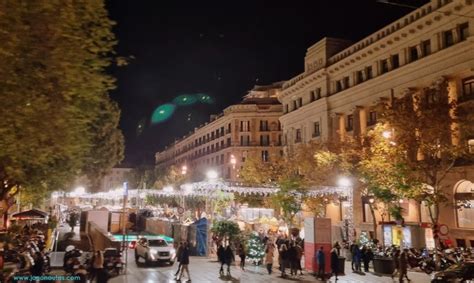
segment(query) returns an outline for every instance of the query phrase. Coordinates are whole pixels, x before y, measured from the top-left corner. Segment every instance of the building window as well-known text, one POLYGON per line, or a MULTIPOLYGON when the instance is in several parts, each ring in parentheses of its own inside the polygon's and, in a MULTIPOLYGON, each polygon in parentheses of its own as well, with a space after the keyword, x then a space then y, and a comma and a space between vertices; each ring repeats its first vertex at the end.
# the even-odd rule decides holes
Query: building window
POLYGON ((468 23, 464 23, 459 26, 459 37, 460 41, 462 41, 466 40, 469 36, 469 27, 468 23))
POLYGON ((384 60, 382 60, 381 63, 381 74, 387 73, 389 71, 388 60, 386 59, 384 60))
POLYGON ((397 54, 393 55, 391 57, 392 66, 392 69, 395 69, 399 67, 399 55, 397 54))
POLYGON ((285 104, 285 113, 288 113, 289 111, 289 105, 287 104, 285 104))
POLYGON ((302 129, 296 129, 296 133, 295 142, 298 143, 302 141, 301 130, 302 129))
POLYGON ((313 137, 319 137, 321 133, 320 132, 320 123, 318 122, 314 122, 313 137))
POLYGON ((356 77, 357 83, 362 83, 363 81, 363 72, 361 71, 357 71, 356 73, 356 77))
POLYGON ((315 90, 316 100, 320 99, 321 97, 321 88, 316 88, 315 90))
POLYGON ((303 101, 301 96, 299 99, 298 97, 298 108, 303 106, 303 101))
POLYGON ((246 159, 248 154, 248 151, 243 151, 242 153, 242 157, 241 158, 242 162, 245 162, 246 159))
POLYGON ((241 147, 242 146, 249 146, 250 144, 250 136, 246 135, 242 135, 240 138, 241 147))
POLYGON ((284 155, 284 151, 282 150, 279 151, 280 157, 283 157, 284 155))
POLYGON ((261 157, 263 162, 268 162, 269 160, 269 154, 268 150, 263 150, 261 153, 261 157))
POLYGON ((350 82, 349 77, 344 77, 343 80, 343 88, 346 89, 350 87, 350 82))
POLYGON ((367 81, 368 79, 372 79, 373 77, 373 73, 372 66, 367 66, 365 70, 366 72, 366 77, 367 81))
POLYGON ((248 132, 249 130, 249 125, 250 127, 249 123, 251 122, 247 121, 240 121, 240 131, 243 132, 248 132))
POLYGON ((229 123, 227 129, 227 133, 231 133, 232 129, 231 131, 231 123, 229 123))
POLYGON ((276 145, 281 146, 282 144, 282 135, 280 135, 282 134, 278 135, 278 144, 276 145))
POLYGON ((266 120, 260 120, 260 131, 268 131, 269 129, 268 125, 268 121, 266 120))
POLYGON ((427 40, 422 42, 422 48, 423 56, 427 56, 431 54, 431 41, 429 40, 427 40))
POLYGON ((224 164, 224 154, 221 154, 220 159, 220 164, 224 164))
POLYGON ((227 138, 227 146, 230 147, 231 145, 231 138, 227 138))
POLYGON ((337 82, 336 80, 335 90, 336 92, 340 92, 342 89, 342 84, 340 80, 338 80, 337 82))
POLYGON ((293 100, 292 103, 293 103, 293 107, 292 110, 296 110, 298 107, 297 108, 297 104, 296 100, 293 100))
POLYGON ((353 129, 353 115, 347 115, 347 124, 346 131, 352 131, 353 129))
POLYGON ((474 154, 474 138, 470 139, 468 141, 468 149, 469 153, 474 154))
POLYGON ((418 54, 417 47, 415 46, 409 48, 409 58, 410 62, 412 62, 418 60, 418 54))
POLYGON ((454 39, 453 32, 454 31, 451 30, 443 32, 443 43, 445 48, 446 48, 453 45, 454 43, 454 39))
POLYGON ((260 138, 260 145, 263 146, 269 146, 269 135, 261 135, 260 138))
POLYGON ((371 126, 376 124, 377 120, 377 113, 374 111, 370 111, 369 114, 367 122, 367 126, 371 126))
POLYGON ((462 93, 460 98, 460 102, 462 102, 474 99, 474 77, 470 77, 465 79, 462 81, 462 93))
POLYGON ((310 97, 309 101, 312 102, 316 100, 316 98, 315 91, 310 91, 310 97))

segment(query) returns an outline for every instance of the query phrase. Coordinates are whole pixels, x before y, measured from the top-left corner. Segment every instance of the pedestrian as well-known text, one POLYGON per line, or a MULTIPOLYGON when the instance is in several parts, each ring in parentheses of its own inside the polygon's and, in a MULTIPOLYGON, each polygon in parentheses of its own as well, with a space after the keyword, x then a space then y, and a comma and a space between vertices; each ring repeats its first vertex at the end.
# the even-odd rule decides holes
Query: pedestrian
POLYGON ((288 264, 289 262, 290 272, 291 276, 296 276, 298 267, 297 264, 297 254, 296 245, 294 241, 291 241, 288 250, 288 264))
POLYGON ((331 274, 334 274, 335 276, 335 281, 338 281, 339 263, 338 248, 338 244, 336 243, 331 251, 330 257, 331 259, 331 274))
POLYGON ((221 277, 224 274, 223 267, 225 263, 225 259, 224 256, 225 252, 225 248, 223 246, 221 242, 217 250, 217 255, 219 263, 221 264, 219 273, 220 273, 221 277))
POLYGON ((372 262, 374 255, 371 248, 364 246, 365 250, 365 253, 363 254, 364 270, 365 272, 369 272, 369 265, 371 260, 372 262))
POLYGON ((102 252, 99 250, 97 250, 94 255, 92 259, 92 268, 90 278, 91 282, 93 282, 93 281, 98 274, 103 270, 104 260, 104 258, 102 252))
MULTIPOLYGON (((358 243, 353 243, 350 247, 351 254, 352 258, 351 267, 354 272, 359 270, 358 267, 358 255, 360 258, 360 250, 358 245, 356 244, 358 243)), ((359 261, 360 263, 360 260, 359 261)))
POLYGON ((265 262, 267 270, 269 275, 272 273, 273 262, 274 256, 275 246, 273 243, 269 242, 268 241, 265 252, 265 262))
POLYGON ((224 255, 224 259, 225 263, 227 266, 227 276, 231 276, 230 269, 231 264, 235 261, 234 253, 233 252, 230 245, 228 245, 225 250, 224 255))
POLYGON ((80 283, 87 283, 87 271, 84 265, 80 265, 77 270, 76 270, 74 275, 77 276, 79 280, 76 280, 80 283))
POLYGON ((408 249, 404 249, 401 253, 399 257, 399 281, 400 283, 403 282, 403 278, 404 276, 407 280, 408 281, 412 281, 408 278, 407 273, 408 265, 408 261, 407 257, 408 249))
POLYGON ((354 248, 355 258, 354 256, 355 262, 355 266, 356 272, 361 272, 361 266, 362 256, 361 251, 358 245, 357 244, 355 250, 354 248))
POLYGON ((400 253, 398 249, 395 249, 392 254, 393 260, 394 270, 391 276, 392 278, 396 277, 397 273, 399 273, 399 257, 400 253))
POLYGON ((288 264, 288 250, 287 245, 286 243, 282 243, 280 246, 279 253, 279 260, 281 275, 281 277, 285 278, 286 276, 285 270, 288 264))
POLYGON ((239 246, 239 252, 240 262, 240 266, 242 270, 245 270, 245 266, 246 252, 246 248, 243 242, 241 242, 239 246))
POLYGON ((317 253, 318 274, 318 278, 319 277, 323 280, 325 280, 325 255, 323 246, 321 246, 317 253))
POLYGON ((37 252, 35 253, 34 264, 31 268, 31 274, 34 276, 39 276, 43 275, 44 258, 41 252, 37 252))
POLYGON ((176 252, 176 260, 177 260, 179 264, 178 263, 178 268, 176 272, 175 273, 175 278, 177 277, 181 269, 182 264, 181 266, 180 260, 183 248, 183 242, 180 242, 176 252))
POLYGON ((188 280, 185 282, 190 282, 191 280, 188 267, 189 263, 189 247, 187 242, 184 242, 183 247, 181 253, 180 261, 181 267, 181 271, 178 278, 176 280, 180 282, 182 277, 183 277, 184 272, 186 272, 188 280))
POLYGON ((299 243, 301 244, 297 244, 296 247, 297 256, 297 260, 296 265, 297 263, 297 268, 300 272, 300 275, 303 275, 303 271, 301 261, 303 256, 304 250, 303 252, 304 241, 303 241, 299 243))

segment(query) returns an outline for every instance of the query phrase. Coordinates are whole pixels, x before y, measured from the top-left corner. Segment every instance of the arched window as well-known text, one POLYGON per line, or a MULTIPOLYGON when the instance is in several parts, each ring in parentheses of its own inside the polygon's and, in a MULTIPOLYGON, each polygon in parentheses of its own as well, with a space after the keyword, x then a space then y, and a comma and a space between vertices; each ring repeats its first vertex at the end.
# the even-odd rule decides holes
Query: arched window
POLYGON ((467 180, 460 180, 454 187, 454 199, 456 211, 457 223, 458 228, 469 228, 474 229, 474 183, 467 180))

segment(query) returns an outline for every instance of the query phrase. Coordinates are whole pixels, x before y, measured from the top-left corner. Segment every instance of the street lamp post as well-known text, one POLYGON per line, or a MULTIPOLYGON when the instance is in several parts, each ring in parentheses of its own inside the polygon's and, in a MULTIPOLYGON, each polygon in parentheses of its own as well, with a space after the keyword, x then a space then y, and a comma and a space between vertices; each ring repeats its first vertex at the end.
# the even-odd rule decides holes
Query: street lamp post
POLYGON ((126 275, 127 271, 127 268, 128 254, 126 242, 126 222, 127 224, 126 217, 126 206, 128 199, 128 183, 124 181, 123 186, 123 200, 122 221, 122 248, 122 254, 125 253, 125 265, 124 272, 126 275))

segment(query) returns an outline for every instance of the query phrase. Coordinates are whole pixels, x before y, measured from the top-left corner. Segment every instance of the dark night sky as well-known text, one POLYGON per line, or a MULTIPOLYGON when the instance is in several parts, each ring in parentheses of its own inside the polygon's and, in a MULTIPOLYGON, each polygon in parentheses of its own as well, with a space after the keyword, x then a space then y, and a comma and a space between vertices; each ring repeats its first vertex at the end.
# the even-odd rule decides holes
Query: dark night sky
MULTIPOLYGON (((256 84, 265 84, 290 78, 303 71, 303 60, 307 48, 325 36, 349 39, 356 41, 410 12, 410 8, 383 4, 373 0, 337 0, 265 1, 261 0, 243 1, 109 0, 107 3, 111 18, 117 22, 115 32, 119 41, 117 49, 119 55, 135 57, 128 66, 111 71, 118 80, 117 87, 110 95, 119 103, 122 113, 120 126, 125 136, 126 144, 126 157, 124 165, 137 165, 143 163, 153 164, 154 153, 166 145, 209 119, 209 114, 221 112, 226 106, 238 102, 244 94, 256 84), (179 107, 168 121, 155 125, 150 125, 151 114, 156 107, 170 101, 179 94, 205 93, 214 98, 214 104, 197 104, 185 107, 179 107), (145 121, 144 131, 137 135, 137 127, 140 121, 145 121)), ((417 6, 427 2, 426 0, 397 0, 397 2, 417 6)))

